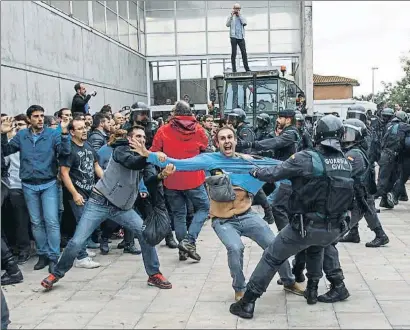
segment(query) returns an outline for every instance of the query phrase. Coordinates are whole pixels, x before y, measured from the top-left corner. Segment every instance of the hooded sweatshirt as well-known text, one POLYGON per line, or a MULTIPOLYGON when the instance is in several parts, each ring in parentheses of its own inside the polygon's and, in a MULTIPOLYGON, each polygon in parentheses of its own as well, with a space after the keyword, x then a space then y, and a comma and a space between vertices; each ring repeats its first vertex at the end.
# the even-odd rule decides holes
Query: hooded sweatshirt
MULTIPOLYGON (((196 120, 193 116, 177 116, 171 119, 169 123, 159 128, 155 136, 150 150, 154 152, 161 151, 173 158, 178 159, 185 159, 194 157, 205 151, 208 145, 208 138, 202 126, 196 120)), ((205 174, 203 170, 197 171, 183 171, 175 173, 164 180, 164 185, 167 189, 178 190, 187 190, 196 188, 203 184, 205 180, 205 174)))

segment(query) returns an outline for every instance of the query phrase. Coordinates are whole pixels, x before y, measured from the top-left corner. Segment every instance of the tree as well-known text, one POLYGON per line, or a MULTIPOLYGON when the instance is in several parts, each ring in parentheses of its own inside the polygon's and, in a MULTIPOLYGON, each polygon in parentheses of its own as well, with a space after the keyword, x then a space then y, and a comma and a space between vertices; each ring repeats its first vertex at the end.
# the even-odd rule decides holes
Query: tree
POLYGON ((386 102, 390 107, 394 107, 395 104, 399 104, 402 108, 408 112, 410 112, 410 50, 408 55, 401 58, 401 62, 403 70, 405 74, 403 78, 394 84, 390 83, 382 82, 384 89, 381 93, 379 93, 375 96, 375 103, 386 102), (378 102, 376 102, 377 98, 378 102))

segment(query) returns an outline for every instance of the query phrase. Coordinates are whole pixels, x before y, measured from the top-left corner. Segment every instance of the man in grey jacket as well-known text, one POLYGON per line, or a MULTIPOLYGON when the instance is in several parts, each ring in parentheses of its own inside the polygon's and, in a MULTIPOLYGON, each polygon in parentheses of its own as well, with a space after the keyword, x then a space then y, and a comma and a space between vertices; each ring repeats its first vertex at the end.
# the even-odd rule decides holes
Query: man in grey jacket
POLYGON ((231 54, 232 72, 236 72, 236 62, 237 46, 239 46, 241 52, 243 64, 246 71, 252 71, 249 69, 248 62, 245 41, 245 32, 244 28, 247 24, 246 20, 240 13, 241 8, 240 4, 236 3, 233 7, 231 14, 227 17, 226 26, 230 28, 231 54))
MULTIPOLYGON (((143 126, 134 126, 128 130, 127 140, 123 139, 123 144, 117 143, 103 176, 94 187, 85 206, 80 220, 77 225, 75 233, 65 249, 53 272, 42 281, 41 285, 47 289, 51 289, 72 267, 75 259, 90 235, 102 222, 108 218, 129 229, 134 231, 140 243, 145 270, 148 275, 148 285, 158 287, 162 289, 171 289, 173 285, 160 273, 158 256, 155 247, 148 245, 142 234, 143 221, 133 208, 135 202, 138 195, 138 186, 142 173, 147 165, 146 159, 131 150, 129 143, 135 141, 145 144, 145 131, 143 126)), ((161 174, 161 179, 173 173, 176 170, 170 171, 166 168, 161 174)))

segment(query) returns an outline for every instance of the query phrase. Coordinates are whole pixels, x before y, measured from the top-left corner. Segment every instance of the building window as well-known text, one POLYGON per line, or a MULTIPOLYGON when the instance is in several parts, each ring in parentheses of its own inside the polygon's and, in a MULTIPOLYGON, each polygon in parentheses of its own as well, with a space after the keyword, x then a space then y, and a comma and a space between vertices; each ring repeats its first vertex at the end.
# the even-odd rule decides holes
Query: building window
POLYGON ((176 4, 177 6, 176 5, 177 10, 182 9, 182 10, 191 9, 204 9, 200 12, 204 13, 205 7, 205 2, 207 1, 182 1, 178 0, 176 4))
POLYGON ((113 12, 117 13, 117 1, 106 1, 106 4, 107 8, 111 9, 113 12))
MULTIPOLYGON (((268 31, 246 31, 245 34, 246 48, 248 53, 268 53, 269 51, 268 38, 268 31)), ((239 51, 240 54, 239 45, 237 51, 238 53, 239 51)))
POLYGON ((301 22, 300 21, 300 9, 297 7, 270 7, 270 30, 279 29, 300 29, 301 22))
POLYGON ((145 39, 145 34, 141 33, 140 34, 140 54, 141 52, 144 56, 146 54, 145 39))
POLYGON ((246 19, 247 21, 247 25, 245 29, 249 31, 250 30, 257 29, 261 30, 264 29, 268 30, 268 12, 267 7, 265 8, 244 8, 242 9, 242 13, 246 19))
POLYGON ((88 1, 72 1, 72 5, 73 17, 81 21, 86 24, 89 24, 88 15, 88 1))
POLYGON ((227 67, 230 66, 230 60, 226 59, 211 59, 210 62, 210 77, 212 80, 214 76, 219 75, 223 75, 226 70, 227 67))
MULTIPOLYGON (((232 7, 229 11, 229 9, 208 9, 207 15, 208 25, 208 31, 227 31, 226 34, 228 35, 229 28, 227 27, 226 26, 226 21, 232 10, 232 7)), ((209 2, 208 5, 209 7, 209 2)))
POLYGON ((149 1, 143 1, 145 2, 145 6, 147 11, 164 10, 174 10, 174 1, 160 0, 151 1, 153 0, 149 1))
POLYGON ((118 14, 123 18, 126 20, 128 20, 128 1, 118 1, 118 14))
POLYGON ((300 46, 301 46, 300 37, 300 30, 277 30, 275 31, 270 31, 270 35, 271 47, 270 51, 273 53, 284 53, 299 52, 301 51, 300 46))
POLYGON ((92 6, 93 4, 93 28, 103 33, 106 33, 105 14, 105 7, 97 1, 93 1, 92 6))
POLYGON ((173 104, 177 101, 177 97, 176 66, 176 61, 166 61, 164 62, 152 62, 153 72, 153 87, 154 105, 160 105, 173 104), (156 69, 153 68, 156 67, 156 69))
POLYGON ((129 25, 126 21, 121 18, 119 18, 119 41, 127 46, 129 46, 129 25))
POLYGON ((173 55, 175 55, 175 34, 171 33, 169 34, 147 34, 147 55, 150 56, 173 55))
POLYGON ((145 33, 145 18, 144 9, 143 9, 139 7, 138 6, 139 18, 139 27, 141 31, 145 33))
POLYGON ((190 60, 188 61, 180 61, 180 93, 181 97, 188 95, 191 103, 198 104, 202 104, 207 103, 207 89, 206 70, 204 71, 200 60, 190 60))
POLYGON ((129 1, 129 22, 136 27, 138 27, 138 12, 139 8, 138 8, 136 3, 132 1, 129 1))
POLYGON ((108 9, 107 10, 107 35, 112 38, 118 40, 119 40, 118 35, 118 29, 117 14, 114 13, 108 9))
POLYGON ((70 1, 50 1, 50 5, 55 8, 63 12, 68 15, 72 14, 71 13, 70 8, 70 1))
POLYGON ((231 53, 231 49, 229 36, 229 32, 228 31, 224 31, 222 32, 209 32, 208 35, 208 53, 211 54, 229 54, 231 53))
POLYGON ((174 24, 174 19, 173 12, 167 11, 146 11, 146 27, 147 33, 167 33, 175 31, 174 24))
POLYGON ((177 10, 176 14, 177 24, 177 32, 188 32, 205 31, 205 16, 203 11, 197 9, 195 10, 177 10))
POLYGON ((138 30, 134 27, 130 25, 129 27, 130 35, 130 47, 135 50, 137 51, 139 50, 138 45, 138 30))
POLYGON ((205 33, 199 32, 201 33, 177 33, 177 44, 178 54, 183 55, 195 55, 206 54, 206 40, 205 33))

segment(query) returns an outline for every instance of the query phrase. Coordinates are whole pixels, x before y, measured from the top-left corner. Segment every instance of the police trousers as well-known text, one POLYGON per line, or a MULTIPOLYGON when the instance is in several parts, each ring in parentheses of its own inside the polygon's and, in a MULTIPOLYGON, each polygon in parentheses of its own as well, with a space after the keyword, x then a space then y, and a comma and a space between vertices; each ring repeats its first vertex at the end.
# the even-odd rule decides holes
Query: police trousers
POLYGON ((349 224, 349 228, 358 227, 359 225, 359 221, 364 217, 367 223, 370 230, 374 231, 374 229, 381 226, 376 210, 375 203, 373 195, 368 194, 367 199, 366 198, 367 203, 369 206, 369 210, 365 211, 363 211, 360 207, 356 206, 355 205, 351 213, 351 220, 349 224))
POLYGON ((407 196, 406 191, 405 184, 410 177, 410 156, 406 156, 408 157, 403 157, 401 161, 400 162, 399 173, 399 177, 395 183, 391 193, 393 193, 395 198, 397 199, 401 196, 407 196))
POLYGON ((377 194, 385 198, 388 192, 390 192, 397 178, 397 155, 392 152, 388 150, 383 150, 380 157, 379 164, 380 167, 379 171, 379 175, 377 185, 377 194))
POLYGON ((322 277, 323 255, 324 248, 328 246, 337 240, 341 234, 341 226, 333 226, 329 227, 323 223, 310 223, 306 228, 307 233, 305 237, 301 237, 299 231, 288 225, 280 231, 271 244, 265 250, 262 257, 252 275, 247 285, 247 290, 260 297, 267 289, 274 276, 282 264, 291 256, 305 249, 308 249, 307 258, 307 276, 309 280, 318 280, 322 277))

